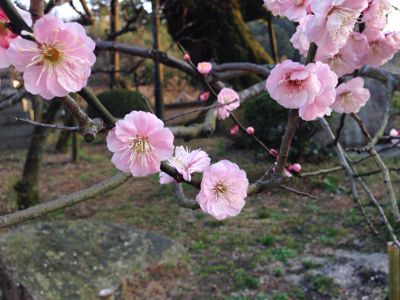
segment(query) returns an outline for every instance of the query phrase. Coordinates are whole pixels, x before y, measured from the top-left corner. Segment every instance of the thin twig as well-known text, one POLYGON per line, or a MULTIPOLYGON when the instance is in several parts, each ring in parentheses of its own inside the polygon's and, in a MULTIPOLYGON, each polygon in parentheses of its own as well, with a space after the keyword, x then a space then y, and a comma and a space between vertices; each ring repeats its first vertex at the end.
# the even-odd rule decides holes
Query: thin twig
POLYGON ((21 122, 29 124, 35 126, 52 129, 63 130, 75 132, 79 131, 79 127, 73 127, 60 125, 52 124, 47 124, 34 121, 27 118, 20 118, 16 117, 15 120, 21 122))
POLYGON ((280 188, 282 189, 298 195, 303 196, 316 200, 318 198, 308 193, 300 191, 290 187, 283 185, 281 185, 280 188))

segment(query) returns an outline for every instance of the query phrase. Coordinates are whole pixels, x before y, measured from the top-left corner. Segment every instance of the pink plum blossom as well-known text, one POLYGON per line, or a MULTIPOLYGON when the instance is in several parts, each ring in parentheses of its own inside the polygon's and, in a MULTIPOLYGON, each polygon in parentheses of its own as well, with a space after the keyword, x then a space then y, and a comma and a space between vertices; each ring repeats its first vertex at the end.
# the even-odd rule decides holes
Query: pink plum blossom
POLYGON ((219 105, 216 109, 216 114, 218 118, 222 120, 227 118, 233 110, 237 109, 240 105, 239 96, 235 90, 228 88, 223 88, 219 93, 217 98, 217 102, 219 105))
POLYGON ((239 127, 240 126, 237 125, 233 126, 230 130, 230 134, 234 136, 238 134, 239 132, 239 127))
POLYGON ((132 173, 132 176, 141 177, 156 173, 160 171, 160 167, 161 161, 167 160, 172 156, 174 148, 173 143, 174 137, 170 129, 164 127, 164 123, 154 115, 148 112, 136 111, 132 111, 121 120, 117 121, 114 128, 109 131, 107 138, 107 147, 113 154, 111 161, 118 169, 126 173, 132 173))
POLYGON ((393 139, 391 139, 392 144, 394 145, 398 145, 399 148, 400 146, 400 129, 391 129, 390 134, 391 137, 393 137, 393 139))
POLYGON ((330 115, 331 111, 332 110, 328 107, 334 103, 336 94, 335 88, 338 82, 337 75, 331 71, 330 67, 326 64, 320 62, 316 62, 316 69, 315 73, 317 76, 321 84, 320 94, 315 98, 313 102, 309 102, 307 103, 299 109, 299 115, 303 120, 307 121, 311 121, 324 116, 325 115, 330 115))
POLYGON ((318 51, 316 59, 320 61, 329 65, 332 70, 336 73, 338 77, 351 73, 363 65, 363 58, 368 52, 368 43, 365 35, 361 34, 357 32, 351 32, 344 46, 340 49, 338 53, 331 55, 321 54, 321 51, 318 51))
POLYGON ((223 160, 219 162, 211 165, 208 169, 204 171, 200 191, 196 198, 202 210, 220 220, 238 215, 241 211, 245 204, 245 199, 247 196, 247 190, 249 183, 245 172, 239 168, 236 164, 226 160, 223 160))
POLYGON ((299 63, 288 60, 286 60, 281 63, 276 65, 271 71, 266 84, 267 89, 271 97, 277 101, 281 105, 286 108, 293 109, 298 109, 309 102, 313 102, 316 96, 320 95, 321 84, 315 72, 316 68, 315 64, 309 64, 305 66, 299 63))
POLYGON ((191 174, 197 172, 202 172, 210 166, 210 159, 207 153, 200 149, 189 151, 189 149, 182 146, 175 147, 175 155, 168 160, 168 164, 176 169, 178 173, 182 175, 185 180, 191 182, 191 174))
POLYGON ((373 29, 367 29, 362 33, 366 36, 369 46, 368 51, 363 57, 363 63, 376 67, 378 67, 382 65, 388 61, 393 58, 394 54, 398 51, 400 45, 399 40, 399 34, 398 32, 386 34, 381 31, 373 29))
POLYGON ((191 60, 191 58, 189 54, 187 53, 185 53, 183 57, 183 58, 186 62, 190 62, 191 60))
POLYGON ((267 80, 267 89, 272 98, 276 100, 281 105, 286 108, 293 109, 299 109, 299 113, 300 117, 307 121, 316 119, 330 113, 329 106, 335 101, 335 87, 337 83, 337 75, 330 70, 329 66, 320 62, 315 63, 311 63, 306 66, 287 60, 282 63, 277 65, 271 72, 267 80))
POLYGON ((358 18, 364 9, 366 9, 368 5, 368 0, 329 0, 319 1, 311 1, 311 8, 314 15, 311 15, 310 19, 307 23, 306 29, 306 33, 309 41, 315 42, 322 52, 328 54, 335 54, 344 45, 358 18))
POLYGON ((290 20, 294 21, 298 21, 307 15, 307 8, 312 0, 264 0, 264 4, 267 9, 275 16, 279 16, 286 17, 290 20))
POLYGON ((200 62, 199 64, 198 62, 197 68, 198 72, 203 75, 206 75, 211 72, 212 68, 212 64, 208 62, 200 62))
MULTIPOLYGON (((11 42, 18 37, 18 36, 11 31, 8 27, 10 21, 4 12, 0 8, 0 68, 6 68, 10 66, 10 62, 7 54, 7 50, 9 47, 11 42)), ((31 17, 30 19, 30 14, 24 11, 17 8, 18 11, 29 26, 32 24, 31 17)))
POLYGON ((79 23, 66 23, 54 16, 46 15, 33 24, 33 32, 36 42, 20 38, 16 39, 10 46, 8 50, 8 56, 12 64, 19 71, 24 72, 23 76, 25 87, 30 93, 41 96, 46 99, 51 99, 55 97, 62 97, 71 92, 76 92, 82 89, 87 84, 87 80, 91 72, 91 67, 94 63, 96 58, 93 52, 95 44, 86 34, 85 30, 79 23))
POLYGON ((159 181, 161 185, 163 185, 175 182, 175 179, 166 173, 164 172, 160 172, 159 175, 159 181))
POLYGON ((250 135, 254 135, 255 131, 253 127, 248 127, 246 130, 247 134, 250 135))
POLYGON ((363 16, 362 21, 366 26, 369 29, 383 30, 387 23, 387 15, 391 9, 391 5, 390 0, 370 0, 370 2, 367 9, 363 12, 363 16))
POLYGON ((364 88, 364 81, 361 77, 357 77, 347 82, 340 84, 336 89, 336 101, 330 106, 333 110, 339 113, 344 113, 348 114, 353 113, 358 113, 361 107, 362 107, 366 104, 370 97, 370 93, 369 90, 364 88))
POLYGON ((296 31, 291 38, 290 41, 295 49, 299 50, 300 54, 304 56, 307 56, 308 50, 310 46, 310 42, 305 32, 306 27, 309 20, 310 20, 311 16, 307 16, 305 17, 299 21, 299 25, 297 26, 296 31))

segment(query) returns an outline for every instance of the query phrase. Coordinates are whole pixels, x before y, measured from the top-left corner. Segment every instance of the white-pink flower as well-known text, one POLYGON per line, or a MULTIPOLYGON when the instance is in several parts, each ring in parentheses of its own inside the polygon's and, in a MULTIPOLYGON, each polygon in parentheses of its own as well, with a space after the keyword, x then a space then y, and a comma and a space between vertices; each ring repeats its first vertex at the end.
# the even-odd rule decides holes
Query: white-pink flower
POLYGON ((362 21, 368 29, 383 30, 387 23, 387 15, 391 9, 391 5, 390 0, 370 0, 368 8, 363 12, 363 16, 362 21))
POLYGON ((23 75, 25 88, 32 94, 39 95, 46 99, 51 99, 55 97, 62 97, 71 92, 76 92, 82 89, 87 84, 87 80, 91 72, 91 67, 94 63, 96 58, 93 52, 96 44, 87 36, 84 28, 79 24, 74 22, 70 23, 66 23, 54 16, 46 15, 33 24, 33 32, 36 42, 19 38, 12 42, 8 51, 8 57, 17 70, 25 73, 23 75))
POLYGON ((367 64, 375 67, 379 67, 388 61, 393 58, 394 54, 398 51, 400 45, 399 40, 399 33, 396 32, 392 33, 386 34, 379 30, 371 29, 366 29, 363 33, 366 37, 369 45, 368 52, 364 55, 363 60, 363 64, 367 64))
POLYGON ((212 68, 212 64, 208 62, 200 62, 199 64, 198 62, 197 68, 198 72, 203 75, 206 75, 211 72, 212 68))
POLYGON ((307 56, 308 51, 310 46, 310 42, 305 32, 305 31, 307 24, 311 17, 312 16, 308 15, 307 16, 300 20, 295 32, 291 38, 290 41, 292 44, 294 48, 298 49, 301 55, 306 56, 307 56))
POLYGON ((393 137, 393 139, 391 139, 391 141, 393 145, 398 145, 396 146, 400 147, 400 129, 391 129, 390 134, 391 137, 393 137))
POLYGON ((276 65, 271 71, 266 84, 267 89, 271 97, 284 107, 291 109, 298 109, 309 102, 313 102, 316 96, 320 95, 321 88, 321 84, 316 73, 316 68, 315 64, 309 64, 305 66, 299 63, 288 60, 286 60, 281 63, 276 65))
POLYGON ((218 118, 222 120, 227 118, 233 110, 237 109, 240 105, 240 98, 237 92, 232 89, 228 88, 223 88, 219 93, 217 99, 217 103, 218 105, 216 109, 216 114, 218 118))
POLYGON ((109 131, 107 138, 107 147, 113 154, 111 161, 120 170, 127 173, 131 172, 133 176, 141 177, 156 173, 160 171, 161 161, 167 160, 172 156, 174 148, 173 143, 174 137, 170 129, 164 127, 164 123, 154 115, 148 112, 136 111, 132 111, 121 120, 117 121, 114 128, 109 131))
POLYGON ((365 35, 361 34, 357 32, 351 32, 344 46, 340 49, 338 53, 331 55, 321 54, 321 51, 318 50, 316 60, 320 61, 329 65, 332 70, 336 73, 338 77, 351 73, 362 66, 364 57, 368 52, 368 43, 365 35))
POLYGON ((331 71, 330 67, 326 64, 320 62, 316 62, 316 69, 315 73, 317 76, 321 84, 320 94, 311 102, 307 103, 299 109, 299 115, 303 120, 307 121, 311 121, 322 117, 326 115, 330 115, 331 111, 332 110, 328 107, 334 103, 336 94, 335 88, 338 82, 337 75, 331 71))
MULTIPOLYGON (((8 27, 10 21, 4 11, 0 9, 0 68, 6 68, 10 66, 10 62, 7 53, 11 42, 18 37, 18 36, 11 31, 8 27)), ((27 25, 31 26, 32 22, 30 14, 24 11, 17 8, 17 10, 23 18, 27 25)))
POLYGON ((200 191, 196 198, 202 210, 220 220, 238 215, 241 211, 245 204, 245 199, 247 196, 247 190, 249 183, 245 172, 239 168, 236 164, 226 160, 223 160, 215 164, 211 165, 208 169, 204 171, 200 191))
POLYGON ((267 9, 275 16, 279 16, 286 17, 290 20, 294 21, 298 21, 307 15, 307 8, 311 1, 312 0, 264 0, 264 4, 267 9))
POLYGON ((340 84, 336 89, 336 98, 335 102, 331 106, 332 110, 339 113, 344 113, 348 114, 353 113, 358 113, 361 107, 362 107, 366 104, 370 97, 370 93, 369 90, 364 88, 364 81, 361 77, 357 77, 347 82, 340 84))
POLYGON ((267 80, 267 89, 271 97, 286 108, 293 109, 299 109, 299 113, 300 117, 307 121, 312 120, 330 113, 329 106, 334 102, 335 96, 335 87, 337 83, 337 75, 330 70, 329 66, 320 62, 315 63, 311 63, 306 66, 287 60, 282 63, 277 65, 271 72, 267 80))
POLYGON ((335 54, 344 45, 358 18, 362 12, 368 5, 368 0, 327 0, 319 1, 311 1, 311 9, 314 14, 307 23, 306 29, 306 33, 309 41, 315 42, 323 53, 330 54, 335 54))
POLYGON ((182 146, 175 147, 175 155, 168 160, 168 164, 176 169, 178 173, 182 175, 185 180, 191 182, 191 174, 197 172, 202 172, 210 166, 210 159, 207 153, 199 149, 191 151, 189 149, 182 146))

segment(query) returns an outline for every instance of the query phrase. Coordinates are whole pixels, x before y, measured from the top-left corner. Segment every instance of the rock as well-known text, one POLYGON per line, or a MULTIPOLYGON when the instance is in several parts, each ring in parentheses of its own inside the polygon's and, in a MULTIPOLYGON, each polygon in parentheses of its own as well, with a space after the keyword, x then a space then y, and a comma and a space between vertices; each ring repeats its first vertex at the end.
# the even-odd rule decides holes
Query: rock
POLYGON ((49 299, 53 300, 62 299, 83 299, 87 300, 98 299, 98 295, 101 290, 117 287, 122 278, 133 275, 152 265, 164 263, 174 264, 183 250, 181 246, 166 238, 154 233, 136 230, 128 226, 117 224, 111 224, 95 221, 80 220, 48 223, 35 223, 19 227, 0 236, 0 290, 3 295, 1 299, 10 299, 15 300, 24 299, 49 299))
MULTIPOLYGON (((387 287, 388 259, 386 254, 382 253, 371 253, 371 254, 354 251, 334 250, 329 249, 329 251, 322 251, 323 256, 308 256, 295 258, 288 262, 288 266, 293 266, 305 261, 314 266, 310 269, 304 269, 302 273, 289 275, 285 277, 287 282, 296 286, 307 287, 307 299, 321 299, 313 295, 315 287, 310 279, 319 276, 328 277, 345 292, 341 299, 362 299, 365 295, 369 295, 373 299, 384 299, 387 287)), ((290 274, 293 271, 289 270, 290 274)))

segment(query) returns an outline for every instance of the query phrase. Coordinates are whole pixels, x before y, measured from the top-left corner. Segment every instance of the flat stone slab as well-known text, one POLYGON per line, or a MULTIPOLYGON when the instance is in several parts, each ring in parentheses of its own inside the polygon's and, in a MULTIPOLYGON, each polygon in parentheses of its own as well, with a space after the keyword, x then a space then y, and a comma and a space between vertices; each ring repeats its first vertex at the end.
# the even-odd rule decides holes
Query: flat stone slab
POLYGON ((24 225, 0 235, 0 288, 1 292, 0 299, 41 299, 45 300, 70 299, 83 299, 87 300, 98 299, 99 291, 108 288, 115 288, 123 277, 132 275, 154 264, 163 263, 175 263, 183 249, 180 245, 169 239, 154 233, 134 229, 128 226, 117 224, 109 224, 97 221, 78 220, 46 223, 35 223, 24 225))

